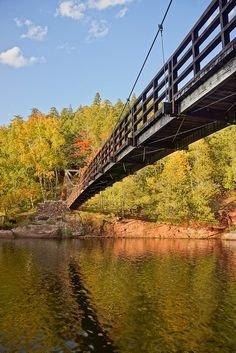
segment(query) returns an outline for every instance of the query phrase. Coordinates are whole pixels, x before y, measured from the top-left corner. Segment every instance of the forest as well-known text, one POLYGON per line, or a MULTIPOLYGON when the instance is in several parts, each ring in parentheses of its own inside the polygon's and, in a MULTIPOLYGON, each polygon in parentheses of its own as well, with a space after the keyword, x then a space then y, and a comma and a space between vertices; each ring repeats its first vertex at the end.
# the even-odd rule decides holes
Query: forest
MULTIPOLYGON (((120 117, 124 105, 120 99, 114 104, 107 100, 102 100, 98 92, 91 105, 81 106, 74 110, 70 107, 62 109, 60 113, 54 106, 45 114, 34 108, 26 120, 19 116, 14 117, 8 125, 0 127, 0 215, 11 218, 22 213, 35 210, 37 203, 43 200, 51 200, 60 198, 63 191, 64 170, 69 169, 82 169, 101 147, 120 117)), ((151 166, 147 166, 132 176, 128 177, 95 196, 84 205, 83 209, 94 212, 107 213, 123 217, 137 217, 159 222, 182 223, 196 222, 203 223, 216 223, 222 200, 235 189, 236 169, 235 126, 231 126, 193 144, 186 150, 178 151, 151 166)))

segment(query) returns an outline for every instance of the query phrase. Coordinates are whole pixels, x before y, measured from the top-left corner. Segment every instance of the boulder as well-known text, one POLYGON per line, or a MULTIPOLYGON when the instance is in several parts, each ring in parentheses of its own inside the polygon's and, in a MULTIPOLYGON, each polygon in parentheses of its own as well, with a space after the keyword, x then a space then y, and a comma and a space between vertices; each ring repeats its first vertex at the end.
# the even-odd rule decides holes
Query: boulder
POLYGON ((0 230, 0 238, 12 238, 13 237, 13 233, 12 230, 0 230))
POLYGON ((15 237, 24 238, 60 238, 62 233, 61 232, 61 227, 60 225, 40 224, 32 224, 30 225, 22 226, 12 229, 12 231, 15 237))

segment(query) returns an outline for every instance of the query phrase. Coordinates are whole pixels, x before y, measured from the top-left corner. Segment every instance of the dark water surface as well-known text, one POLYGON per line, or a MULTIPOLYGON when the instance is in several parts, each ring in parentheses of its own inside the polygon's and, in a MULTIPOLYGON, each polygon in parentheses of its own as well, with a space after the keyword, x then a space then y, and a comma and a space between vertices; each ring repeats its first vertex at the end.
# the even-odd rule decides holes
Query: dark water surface
POLYGON ((208 353, 227 353, 236 352, 235 330, 236 326, 236 242, 228 242, 144 239, 132 240, 91 240, 52 241, 38 240, 0 240, 0 353, 30 353, 105 352, 140 353, 191 353, 195 352, 208 353))

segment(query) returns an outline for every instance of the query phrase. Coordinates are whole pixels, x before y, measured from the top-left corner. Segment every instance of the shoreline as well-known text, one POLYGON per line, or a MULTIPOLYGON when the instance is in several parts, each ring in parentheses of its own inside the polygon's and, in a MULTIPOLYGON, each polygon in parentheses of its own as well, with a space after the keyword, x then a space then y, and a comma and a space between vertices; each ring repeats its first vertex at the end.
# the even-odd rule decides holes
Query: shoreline
POLYGON ((106 238, 147 238, 170 239, 213 239, 236 240, 236 236, 235 225, 230 229, 227 227, 207 225, 203 226, 199 225, 176 225, 160 223, 128 218, 120 219, 105 216, 100 214, 93 214, 84 212, 80 214, 82 224, 86 231, 86 234, 89 234, 89 237, 94 236, 106 238))
POLYGON ((53 224, 49 221, 20 225, 18 227, 8 230, 0 230, 0 239, 53 239, 57 240, 74 239, 87 239, 91 238, 112 239, 138 239, 142 238, 157 239, 192 239, 209 240, 213 239, 230 240, 236 240, 235 217, 233 220, 232 229, 226 226, 200 225, 178 225, 159 223, 135 219, 125 218, 121 219, 116 217, 86 212, 78 212, 70 214, 66 214, 64 221, 58 220, 54 220, 53 224))
POLYGON ((16 236, 12 233, 10 236, 6 234, 7 235, 2 235, 0 229, 0 240, 50 240, 54 241, 54 240, 58 241, 67 240, 80 240, 97 239, 106 240, 104 239, 114 240, 118 239, 131 240, 150 239, 149 240, 153 239, 158 240, 187 240, 192 241, 190 240, 222 241, 236 241, 236 231, 229 232, 225 233, 222 233, 220 237, 203 238, 197 237, 193 238, 189 237, 178 237, 180 238, 175 237, 171 238, 154 236, 142 236, 138 237, 134 236, 128 236, 124 237, 120 236, 113 237, 115 236, 91 235, 86 235, 66 237, 59 237, 42 236, 38 237, 32 236, 22 236, 20 237, 16 236))

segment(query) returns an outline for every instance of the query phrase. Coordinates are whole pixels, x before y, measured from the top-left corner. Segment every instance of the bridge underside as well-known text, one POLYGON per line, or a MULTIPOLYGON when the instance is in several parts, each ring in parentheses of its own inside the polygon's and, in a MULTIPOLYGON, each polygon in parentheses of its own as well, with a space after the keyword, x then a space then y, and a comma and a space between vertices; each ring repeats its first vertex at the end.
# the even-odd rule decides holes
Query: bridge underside
POLYGON ((235 99, 236 95, 236 61, 234 57, 205 82, 201 84, 194 90, 185 97, 182 96, 178 107, 179 114, 173 115, 164 113, 160 111, 149 121, 147 126, 136 132, 135 138, 130 140, 118 154, 115 160, 107 164, 96 176, 89 184, 86 189, 82 191, 70 206, 71 209, 76 209, 89 198, 107 187, 140 169, 161 159, 177 150, 184 149, 190 144, 219 130, 227 126, 235 121, 236 113, 235 99))

